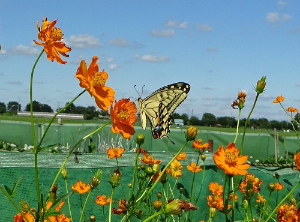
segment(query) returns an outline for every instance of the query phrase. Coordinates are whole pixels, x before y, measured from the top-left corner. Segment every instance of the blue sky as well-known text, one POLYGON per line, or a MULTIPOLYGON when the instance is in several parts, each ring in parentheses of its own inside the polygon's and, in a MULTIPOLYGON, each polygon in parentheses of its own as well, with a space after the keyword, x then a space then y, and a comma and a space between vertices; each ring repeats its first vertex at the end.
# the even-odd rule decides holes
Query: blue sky
MULTIPOLYGON (((247 116, 255 96, 254 88, 257 81, 264 75, 268 76, 266 90, 260 97, 252 117, 273 120, 289 120, 278 104, 271 104, 275 97, 282 94, 286 98, 283 105, 300 108, 300 16, 299 12, 300 4, 299 0, 273 1, 263 1, 259 0, 247 1, 186 0, 178 1, 163 0, 93 1, 51 1, 46 4, 41 1, 18 1, 0 0, 0 42, 2 49, 0 53, 0 102, 19 101, 24 109, 29 100, 29 79, 32 66, 42 48, 32 43, 37 37, 36 22, 47 16, 50 21, 58 19, 57 26, 63 30, 65 44, 72 48, 66 66, 47 60, 45 54, 37 66, 34 78, 34 99, 42 103, 47 103, 54 109, 61 107, 82 91, 74 75, 81 60, 85 59, 89 64, 93 55, 100 57, 100 69, 105 69, 110 76, 106 84, 116 90, 116 99, 131 97, 135 99, 139 96, 135 90, 134 84, 140 92, 144 84, 143 98, 164 85, 180 81, 188 82, 191 86, 191 90, 186 100, 175 112, 201 117, 206 111, 218 116, 230 116, 237 117, 237 110, 233 110, 230 105, 236 98, 239 91, 243 90, 247 93, 246 104, 242 117, 247 116)), ((94 101, 87 92, 74 104, 84 106, 95 105, 94 101)))

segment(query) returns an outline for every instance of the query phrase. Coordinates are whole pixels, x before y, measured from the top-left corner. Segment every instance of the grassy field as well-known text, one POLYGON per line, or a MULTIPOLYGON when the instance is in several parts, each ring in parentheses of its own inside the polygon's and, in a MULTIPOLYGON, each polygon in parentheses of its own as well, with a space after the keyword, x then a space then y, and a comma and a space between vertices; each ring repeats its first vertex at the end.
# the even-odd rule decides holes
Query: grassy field
MULTIPOLYGON (((75 124, 101 124, 107 122, 107 119, 89 120, 68 119, 62 119, 62 123, 66 123, 70 124, 74 123, 75 124)), ((236 132, 236 128, 215 127, 202 126, 198 126, 196 127, 200 130, 213 131, 223 132, 234 133, 236 132)), ((30 122, 30 117, 25 116, 9 115, 0 115, 0 122, 1 120, 10 121, 19 121, 30 122)), ((247 129, 247 133, 255 133, 270 134, 274 134, 274 131, 270 129, 247 129)), ((50 118, 40 117, 34 117, 34 122, 37 123, 48 123, 50 120, 50 118)), ((279 131, 281 137, 282 136, 296 136, 295 132, 292 131, 288 132, 279 131)), ((141 126, 139 118, 135 125, 137 126, 141 126)), ((243 131, 243 127, 240 127, 239 132, 240 133, 244 132, 243 131)), ((57 123, 57 120, 55 120, 54 123, 57 123)), ((171 127, 175 128, 175 125, 171 127)))

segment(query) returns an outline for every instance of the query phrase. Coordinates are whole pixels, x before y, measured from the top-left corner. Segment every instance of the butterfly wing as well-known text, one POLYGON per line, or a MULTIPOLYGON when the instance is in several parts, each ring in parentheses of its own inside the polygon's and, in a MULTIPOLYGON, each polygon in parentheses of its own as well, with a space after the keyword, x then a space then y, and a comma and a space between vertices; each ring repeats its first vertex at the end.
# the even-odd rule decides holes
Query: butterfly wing
POLYGON ((171 115, 180 104, 186 99, 187 95, 190 90, 190 85, 186 83, 182 82, 171 84, 163 87, 157 90, 149 96, 143 100, 140 98, 138 99, 140 115, 143 130, 146 128, 146 119, 148 119, 150 123, 152 132, 154 138, 162 138, 168 135, 170 131, 170 127, 172 123, 171 115))

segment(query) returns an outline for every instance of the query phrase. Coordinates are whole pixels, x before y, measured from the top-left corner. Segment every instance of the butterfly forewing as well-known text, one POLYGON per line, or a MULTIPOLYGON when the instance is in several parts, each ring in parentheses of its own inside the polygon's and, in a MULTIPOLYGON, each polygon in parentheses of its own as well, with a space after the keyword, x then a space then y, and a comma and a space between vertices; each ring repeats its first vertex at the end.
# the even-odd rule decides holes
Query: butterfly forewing
POLYGON ((154 138, 162 138, 168 135, 170 131, 170 127, 172 123, 172 119, 171 116, 175 109, 186 99, 187 95, 190 90, 190 85, 186 83, 182 82, 178 82, 170 85, 165 86, 157 90, 149 96, 143 100, 140 98, 138 99, 141 121, 143 129, 147 128, 146 127, 146 118, 150 121, 152 133, 154 138))

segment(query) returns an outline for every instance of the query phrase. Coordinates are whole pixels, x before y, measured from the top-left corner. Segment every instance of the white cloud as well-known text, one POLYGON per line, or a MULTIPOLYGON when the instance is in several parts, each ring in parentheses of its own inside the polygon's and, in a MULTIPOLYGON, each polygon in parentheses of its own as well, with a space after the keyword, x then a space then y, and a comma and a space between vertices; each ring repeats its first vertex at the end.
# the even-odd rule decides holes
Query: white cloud
POLYGON ((271 12, 267 14, 266 19, 269 22, 273 23, 281 21, 286 21, 292 18, 292 16, 288 14, 283 14, 281 17, 279 13, 275 12, 271 12))
POLYGON ((168 60, 169 58, 166 56, 159 56, 149 55, 145 55, 141 56, 137 55, 134 57, 137 59, 141 59, 142 61, 151 62, 163 62, 168 60))
POLYGON ((112 70, 118 67, 116 64, 111 64, 107 67, 111 70, 112 70))
POLYGON ((162 31, 157 30, 153 30, 151 31, 151 35, 159 37, 170 37, 174 35, 175 33, 174 29, 170 29, 166 30, 162 30, 162 31))
POLYGON ((109 58, 105 60, 108 62, 113 62, 114 60, 114 58, 109 58))
POLYGON ((188 22, 182 22, 179 26, 179 28, 184 29, 188 27, 188 22))
POLYGON ((173 27, 177 26, 178 23, 176 21, 172 20, 168 20, 165 25, 167 27, 173 27))
POLYGON ((125 47, 129 45, 129 43, 126 39, 120 38, 115 38, 117 39, 113 39, 109 40, 109 44, 112 45, 121 47, 125 47))
POLYGON ((279 1, 278 0, 277 5, 286 5, 288 3, 284 1, 279 1))
POLYGON ((212 30, 212 28, 207 24, 202 24, 196 23, 195 25, 196 29, 200 30, 204 32, 211 32, 212 30))
POLYGON ((39 50, 36 48, 23 45, 18 45, 8 49, 7 52, 8 54, 23 55, 37 55, 39 54, 39 50))
POLYGON ((19 81, 9 81, 5 83, 8 83, 6 84, 13 85, 21 85, 23 84, 19 81))
POLYGON ((80 34, 78 35, 73 35, 68 38, 64 39, 64 41, 67 47, 76 48, 81 48, 79 49, 86 48, 101 47, 101 45, 98 38, 95 37, 88 34, 80 34))

